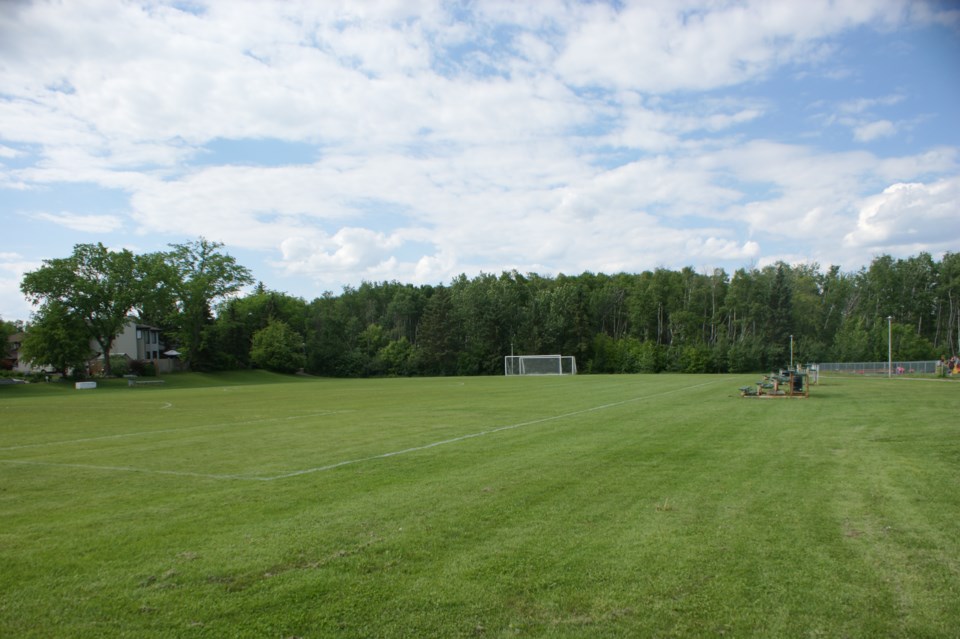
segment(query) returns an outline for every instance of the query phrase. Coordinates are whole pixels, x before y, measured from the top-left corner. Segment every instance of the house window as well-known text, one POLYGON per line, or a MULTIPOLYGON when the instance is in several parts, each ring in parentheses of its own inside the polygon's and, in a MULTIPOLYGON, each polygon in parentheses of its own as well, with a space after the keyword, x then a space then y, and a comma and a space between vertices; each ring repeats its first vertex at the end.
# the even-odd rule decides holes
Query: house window
POLYGON ((142 331, 139 329, 137 329, 136 332, 136 338, 137 340, 141 340, 142 338, 142 331))

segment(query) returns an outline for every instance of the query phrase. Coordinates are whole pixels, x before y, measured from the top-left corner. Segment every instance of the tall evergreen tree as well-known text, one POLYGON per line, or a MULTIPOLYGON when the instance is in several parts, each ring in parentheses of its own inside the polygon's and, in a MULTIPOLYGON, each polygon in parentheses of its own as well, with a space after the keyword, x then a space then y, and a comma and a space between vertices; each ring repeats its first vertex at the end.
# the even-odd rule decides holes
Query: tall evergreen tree
POLYGON ((793 325, 793 292, 787 278, 787 266, 781 262, 777 266, 769 297, 769 307, 770 311, 767 334, 771 344, 778 348, 786 347, 789 343, 793 325))
POLYGON ((437 287, 425 305, 418 344, 422 354, 421 360, 425 373, 433 375, 451 375, 456 372, 457 356, 462 343, 450 292, 446 287, 437 287))

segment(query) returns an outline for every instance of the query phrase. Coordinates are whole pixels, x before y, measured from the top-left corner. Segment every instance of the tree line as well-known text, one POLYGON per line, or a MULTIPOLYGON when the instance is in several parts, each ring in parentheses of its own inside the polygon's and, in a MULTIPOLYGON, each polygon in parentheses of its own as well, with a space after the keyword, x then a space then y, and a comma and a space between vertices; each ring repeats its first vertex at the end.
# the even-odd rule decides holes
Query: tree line
POLYGON ((889 330, 894 358, 901 360, 934 359, 960 350, 960 254, 947 253, 938 261, 926 252, 903 260, 881 255, 857 272, 843 272, 836 266, 778 264, 733 272, 659 269, 638 273, 541 276, 517 271, 456 277, 447 285, 412 285, 394 281, 368 282, 307 300, 258 285, 242 296, 239 291, 253 282, 250 272, 221 251, 222 246, 202 239, 145 257, 110 252, 98 245, 79 245, 65 264, 53 259, 24 278, 22 289, 40 308, 27 331, 86 331, 108 350, 107 335, 116 328, 103 318, 135 313, 141 321, 162 328, 168 344, 182 351, 193 369, 220 370, 257 367, 286 372, 300 370, 333 377, 502 374, 504 354, 559 354, 576 356, 579 371, 595 373, 671 372, 748 372, 776 369, 794 361, 886 361, 889 330), (83 270, 99 260, 123 262, 124 279, 110 280, 106 266, 83 270), (86 289, 85 278, 99 282, 103 288, 95 295, 86 289), (72 267, 74 275, 64 279, 62 268, 72 267))

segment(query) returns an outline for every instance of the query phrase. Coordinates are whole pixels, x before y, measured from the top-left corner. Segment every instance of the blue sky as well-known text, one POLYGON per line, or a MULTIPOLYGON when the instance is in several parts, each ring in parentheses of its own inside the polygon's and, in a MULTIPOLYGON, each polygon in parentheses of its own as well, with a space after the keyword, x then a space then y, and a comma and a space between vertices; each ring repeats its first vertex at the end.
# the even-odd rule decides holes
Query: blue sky
POLYGON ((31 309, 18 292, 21 275, 85 242, 149 253, 201 237, 218 241, 268 287, 309 299, 366 281, 395 280, 417 284, 448 283, 455 276, 514 269, 546 275, 691 267, 699 271, 760 267, 780 260, 857 270, 882 253, 898 257, 960 250, 960 12, 953 3, 872 0, 568 2, 438 2, 405 0, 298 2, 73 1, 0 3, 0 212, 4 241, 0 247, 0 318, 27 320, 31 309))

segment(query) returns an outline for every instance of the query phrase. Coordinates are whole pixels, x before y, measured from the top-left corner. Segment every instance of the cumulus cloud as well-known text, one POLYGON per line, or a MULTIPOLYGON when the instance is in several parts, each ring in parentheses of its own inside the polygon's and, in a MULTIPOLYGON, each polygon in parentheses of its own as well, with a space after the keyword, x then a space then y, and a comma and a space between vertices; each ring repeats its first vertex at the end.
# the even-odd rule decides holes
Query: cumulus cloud
POLYGON ((899 183, 891 185, 878 194, 867 198, 860 207, 855 230, 845 235, 845 244, 849 246, 888 249, 892 247, 926 247, 926 251, 934 247, 955 251, 956 246, 951 246, 960 235, 960 215, 957 208, 960 201, 960 176, 929 183, 899 183))
MULTIPOLYGON (((862 197, 895 183, 936 185, 933 176, 956 173, 956 150, 949 146, 889 157, 776 140, 779 105, 756 88, 767 78, 803 71, 825 75, 838 35, 860 27, 894 27, 909 18, 902 2, 835 1, 710 3, 664 0, 638 3, 482 2, 451 7, 439 1, 263 3, 207 2, 201 11, 182 10, 180 3, 24 3, 0 13, 0 117, 2 132, 0 188, 42 191, 65 184, 95 185, 129 197, 129 216, 39 212, 30 217, 77 231, 129 231, 143 238, 200 235, 273 256, 277 271, 331 283, 380 278, 435 282, 468 270, 634 270, 690 261, 702 264, 760 259, 785 239, 800 238, 836 253, 858 218, 864 228, 847 236, 854 245, 894 238, 886 213, 897 199, 885 192, 872 217, 862 197), (311 150, 297 162, 258 160, 272 142, 301 144, 311 150), (216 153, 221 141, 250 141, 255 155, 239 161, 216 153)), ((907 101, 908 91, 887 89, 870 96, 831 102, 830 124, 841 124, 865 144, 909 129, 909 123, 883 111, 907 101)))
POLYGON ((399 247, 401 242, 397 236, 384 234, 362 228, 344 227, 329 237, 321 237, 311 241, 301 237, 288 238, 281 243, 281 250, 288 268, 292 269, 331 271, 357 270, 362 271, 369 269, 391 258, 390 251, 399 247))
POLYGON ((452 261, 441 255, 420 256, 414 259, 405 259, 398 257, 408 239, 401 233, 387 234, 364 228, 344 227, 332 235, 321 234, 309 239, 304 237, 290 237, 280 243, 282 259, 273 263, 289 274, 305 275, 319 283, 329 284, 334 283, 345 284, 358 281, 399 280, 415 283, 435 282, 451 276, 452 261))

